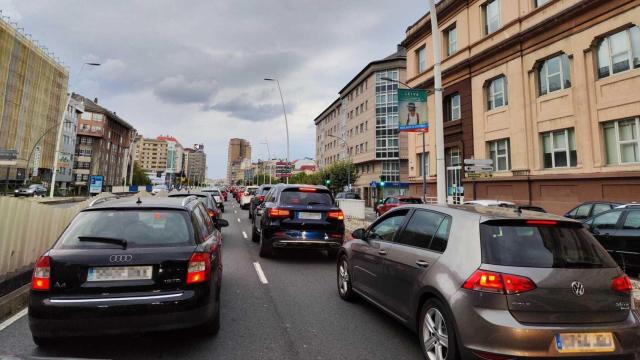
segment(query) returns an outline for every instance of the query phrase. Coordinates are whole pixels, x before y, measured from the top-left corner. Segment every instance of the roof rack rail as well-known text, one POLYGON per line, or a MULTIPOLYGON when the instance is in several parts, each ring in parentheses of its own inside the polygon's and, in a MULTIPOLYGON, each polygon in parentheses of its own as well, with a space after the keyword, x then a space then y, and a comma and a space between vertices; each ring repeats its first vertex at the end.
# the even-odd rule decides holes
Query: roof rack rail
POLYGON ((194 195, 191 195, 186 197, 182 200, 181 205, 184 206, 191 202, 191 201, 198 200, 198 197, 194 195))

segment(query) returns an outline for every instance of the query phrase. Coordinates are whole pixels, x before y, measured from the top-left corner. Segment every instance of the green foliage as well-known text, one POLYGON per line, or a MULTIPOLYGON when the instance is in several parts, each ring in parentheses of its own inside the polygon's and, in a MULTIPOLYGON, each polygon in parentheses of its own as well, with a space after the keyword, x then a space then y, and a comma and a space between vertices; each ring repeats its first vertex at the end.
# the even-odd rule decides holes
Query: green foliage
POLYGON ((268 174, 260 173, 254 176, 252 184, 256 185, 269 184, 276 184, 280 182, 280 179, 273 177, 268 174))
POLYGON ((323 185, 327 186, 331 191, 335 193, 343 191, 343 188, 349 184, 349 183, 354 184, 357 180, 359 176, 358 175, 355 167, 351 161, 338 161, 319 171, 314 174, 314 184, 323 185), (350 177, 347 175, 350 174, 350 177))
POLYGON ((313 174, 309 175, 303 172, 292 175, 289 179, 289 183, 292 184, 308 184, 310 185, 317 184, 317 178, 316 174, 313 174))
POLYGON ((132 182, 133 184, 142 186, 143 185, 151 185, 151 181, 139 165, 138 162, 134 162, 133 175, 132 182))

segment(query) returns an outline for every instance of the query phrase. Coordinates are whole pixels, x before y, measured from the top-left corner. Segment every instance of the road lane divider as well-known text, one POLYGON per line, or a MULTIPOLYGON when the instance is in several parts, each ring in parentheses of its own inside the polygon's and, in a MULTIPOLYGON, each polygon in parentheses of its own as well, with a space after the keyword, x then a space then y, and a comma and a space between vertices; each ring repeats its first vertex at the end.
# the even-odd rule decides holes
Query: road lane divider
POLYGON ((242 234, 244 238, 245 239, 249 238, 248 237, 245 231, 242 231, 242 234))
POLYGON ((264 284, 268 284, 268 281, 263 271, 259 262, 254 262, 253 265, 257 273, 259 280, 264 284))
POLYGON ((237 222, 240 223, 241 222, 240 218, 237 218, 237 222))
POLYGON ((27 314, 28 310, 26 307, 20 311, 9 318, 0 324, 0 331, 2 331, 27 314))

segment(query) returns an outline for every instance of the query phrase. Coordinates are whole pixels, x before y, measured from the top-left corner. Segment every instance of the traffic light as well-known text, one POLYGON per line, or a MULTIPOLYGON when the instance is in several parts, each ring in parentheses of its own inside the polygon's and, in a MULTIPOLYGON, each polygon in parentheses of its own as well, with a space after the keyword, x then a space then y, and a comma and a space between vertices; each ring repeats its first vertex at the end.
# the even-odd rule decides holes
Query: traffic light
POLYGON ((331 184, 331 180, 330 179, 326 179, 325 181, 325 185, 329 186, 331 184))
POLYGON ((385 182, 383 181, 381 181, 380 184, 381 187, 384 187, 385 186, 385 182))

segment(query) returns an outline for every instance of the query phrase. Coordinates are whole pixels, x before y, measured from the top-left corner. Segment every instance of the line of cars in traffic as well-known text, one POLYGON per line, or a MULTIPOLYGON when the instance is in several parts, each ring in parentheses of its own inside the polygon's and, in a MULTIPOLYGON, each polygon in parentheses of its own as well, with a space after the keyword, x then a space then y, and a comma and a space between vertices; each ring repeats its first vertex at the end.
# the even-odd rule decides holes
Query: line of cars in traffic
MULTIPOLYGON (((252 219, 252 240, 258 243, 259 256, 268 257, 287 248, 319 249, 336 258, 336 283, 339 296, 345 300, 365 299, 416 332, 426 359, 495 359, 564 357, 637 359, 640 348, 640 317, 632 299, 630 279, 582 223, 572 219, 518 208, 472 204, 444 206, 413 204, 388 208, 368 228, 352 231, 352 240, 345 240, 344 215, 325 186, 277 184, 250 189, 230 188, 239 203, 246 192, 252 197, 246 207, 252 219)), ((145 199, 126 198, 99 202, 79 214, 49 252, 45 253, 34 269, 29 314, 34 341, 45 346, 55 336, 92 333, 111 333, 193 327, 212 334, 219 330, 222 227, 229 223, 208 211, 213 192, 192 195, 145 199)), ((621 211, 617 223, 628 217, 634 207, 608 209, 621 211)))

